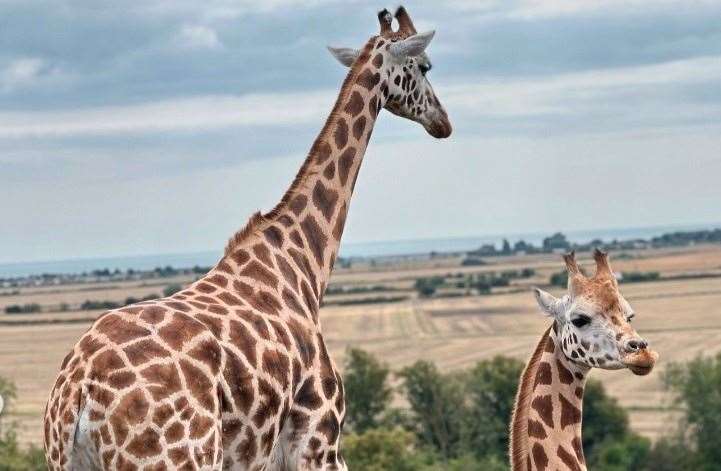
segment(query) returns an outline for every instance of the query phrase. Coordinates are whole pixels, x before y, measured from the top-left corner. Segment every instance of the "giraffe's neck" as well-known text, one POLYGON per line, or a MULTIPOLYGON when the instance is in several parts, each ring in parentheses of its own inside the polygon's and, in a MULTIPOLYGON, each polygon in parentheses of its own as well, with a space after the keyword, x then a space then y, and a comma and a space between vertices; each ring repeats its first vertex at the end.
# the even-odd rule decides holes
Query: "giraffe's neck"
POLYGON ((582 471, 586 469, 581 437, 583 392, 589 368, 571 361, 566 357, 557 341, 557 335, 554 328, 549 328, 540 341, 527 365, 521 378, 511 426, 511 441, 510 452, 513 471, 567 469, 582 471))
MULTIPOLYGON (((386 47, 387 40, 375 36, 366 45, 345 79, 334 107, 295 179, 277 206, 267 214, 253 216, 247 226, 233 237, 229 243, 223 260, 231 264, 234 257, 240 266, 243 257, 240 253, 258 248, 262 251, 281 252, 299 268, 310 285, 317 309, 337 255, 349 205, 358 172, 379 111, 385 104, 388 94, 387 79, 391 65, 386 47)), ((279 271, 284 267, 274 267, 279 271)))

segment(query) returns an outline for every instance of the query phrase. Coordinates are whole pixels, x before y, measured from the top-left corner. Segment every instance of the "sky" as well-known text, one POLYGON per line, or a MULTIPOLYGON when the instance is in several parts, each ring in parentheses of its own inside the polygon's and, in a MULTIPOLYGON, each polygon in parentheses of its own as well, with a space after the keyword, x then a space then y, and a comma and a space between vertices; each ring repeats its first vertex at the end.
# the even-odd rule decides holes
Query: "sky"
MULTIPOLYGON (((360 47, 378 30, 376 11, 394 4, 340 1, 85 1, 0 0, 0 262, 219 250, 255 210, 272 208, 292 179, 331 108, 346 72, 327 52, 325 45, 360 47)), ((698 1, 450 0, 405 2, 419 30, 435 29, 437 33, 427 52, 435 66, 428 76, 454 125, 454 135, 448 140, 433 140, 419 125, 384 112, 376 126, 356 188, 343 241, 350 242, 655 226, 721 223, 721 3, 698 1)))

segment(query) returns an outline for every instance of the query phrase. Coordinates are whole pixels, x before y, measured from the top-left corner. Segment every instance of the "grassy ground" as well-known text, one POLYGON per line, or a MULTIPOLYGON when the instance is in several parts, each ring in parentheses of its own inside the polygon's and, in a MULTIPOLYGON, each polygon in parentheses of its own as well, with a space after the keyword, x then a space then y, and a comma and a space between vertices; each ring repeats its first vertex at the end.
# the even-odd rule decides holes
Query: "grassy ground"
MULTIPOLYGON (((396 369, 420 359, 435 361, 442 369, 467 368, 478 360, 500 354, 526 359, 549 321, 540 316, 527 286, 533 283, 546 283, 550 274, 563 268, 559 257, 546 255, 488 259, 494 264, 478 267, 460 267, 456 258, 337 270, 333 283, 349 286, 380 283, 411 295, 410 289, 416 277, 459 272, 475 272, 532 267, 538 272, 535 277, 511 286, 509 292, 500 294, 424 300, 415 297, 399 303, 323 308, 321 314, 324 333, 336 362, 341 365, 346 347, 357 346, 373 352, 396 369)), ((632 426, 644 435, 654 438, 665 431, 673 414, 672 400, 663 390, 661 378, 665 363, 690 359, 699 354, 711 354, 721 350, 721 278, 703 278, 622 285, 622 290, 637 312, 636 327, 662 355, 659 367, 647 377, 636 377, 627 371, 595 371, 592 375, 604 382, 611 393, 631 412, 632 426)), ((0 316, 0 375, 12 379, 18 385, 18 402, 9 420, 19 422, 21 441, 40 443, 42 412, 48 391, 63 357, 99 311, 76 311, 0 316)), ((0 296, 0 306, 35 302, 47 307, 63 303, 78 304, 87 299, 120 301, 129 296, 141 297, 153 293, 161 293, 165 284, 191 281, 187 279, 171 279, 141 287, 140 282, 23 289, 18 295, 0 296)), ((619 271, 659 271, 665 276, 695 273, 715 273, 721 270, 721 247, 704 247, 640 252, 629 258, 616 257, 614 268, 619 271)), ((330 298, 343 299, 349 296, 339 295, 330 298)))

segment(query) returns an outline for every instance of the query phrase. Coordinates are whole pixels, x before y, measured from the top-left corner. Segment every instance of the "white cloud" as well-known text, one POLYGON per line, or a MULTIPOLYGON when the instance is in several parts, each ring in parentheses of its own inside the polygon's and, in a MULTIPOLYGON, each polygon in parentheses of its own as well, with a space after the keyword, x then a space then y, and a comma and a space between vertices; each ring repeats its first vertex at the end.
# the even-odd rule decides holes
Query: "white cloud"
POLYGON ((29 85, 35 82, 47 67, 45 61, 39 58, 29 57, 15 60, 9 63, 0 73, 0 89, 6 92, 29 85))
MULTIPOLYGON (((438 87, 439 97, 456 121, 462 123, 475 119, 489 120, 520 117, 542 120, 544 125, 552 126, 555 122, 546 120, 545 115, 573 115, 592 117, 596 112, 612 113, 622 109, 629 115, 625 118, 643 117, 634 124, 639 127, 654 127, 658 118, 682 121, 694 118, 721 119, 721 114, 714 103, 699 103, 670 100, 669 87, 693 87, 716 82, 721 74, 721 57, 707 57, 659 64, 537 77, 493 79, 467 77, 460 83, 438 87)), ((244 126, 279 126, 317 124, 327 115, 337 91, 330 89, 299 93, 275 93, 244 95, 213 95, 182 98, 135 105, 104 107, 59 111, 27 112, 0 112, 0 137, 9 138, 68 137, 92 135, 120 135, 180 131, 190 132, 244 126)))
MULTIPOLYGON (((676 102, 668 100, 659 90, 671 86, 692 86, 696 84, 715 83, 721 75, 721 57, 714 56, 642 66, 611 69, 603 69, 577 73, 561 74, 547 77, 509 78, 490 80, 480 79, 476 82, 440 87, 439 95, 446 106, 468 115, 486 117, 532 116, 536 115, 581 113, 595 106, 623 106, 627 95, 632 93, 637 98, 652 101, 655 93, 669 107, 677 106, 676 102)), ((687 110, 698 111, 696 105, 686 104, 687 110)))
POLYGON ((179 41, 182 46, 193 49, 216 49, 222 47, 222 44, 215 30, 206 26, 198 25, 184 25, 179 34, 179 41))
POLYGON ((155 0, 147 2, 139 2, 135 10, 154 15, 174 17, 179 14, 188 15, 208 22, 231 20, 253 13, 265 13, 277 11, 286 8, 311 8, 330 3, 342 3, 338 0, 268 0, 260 2, 253 0, 208 0, 201 2, 194 0, 176 0, 171 2, 160 0, 155 0))
POLYGON ((334 92, 328 91, 303 93, 257 94, 243 96, 217 95, 186 98, 136 105, 104 107, 63 111, 29 112, 0 112, 0 137, 9 138, 59 137, 91 135, 124 134, 136 134, 169 131, 192 131, 241 126, 264 125, 268 126, 294 125, 317 121, 329 111, 334 92))
POLYGON ((460 11, 479 13, 483 15, 497 16, 530 20, 566 16, 594 14, 604 12, 628 13, 633 12, 646 12, 650 9, 665 8, 671 6, 676 6, 682 10, 687 10, 691 2, 697 7, 702 6, 714 6, 714 0, 697 0, 690 2, 686 0, 514 0, 448 0, 444 5, 460 11))

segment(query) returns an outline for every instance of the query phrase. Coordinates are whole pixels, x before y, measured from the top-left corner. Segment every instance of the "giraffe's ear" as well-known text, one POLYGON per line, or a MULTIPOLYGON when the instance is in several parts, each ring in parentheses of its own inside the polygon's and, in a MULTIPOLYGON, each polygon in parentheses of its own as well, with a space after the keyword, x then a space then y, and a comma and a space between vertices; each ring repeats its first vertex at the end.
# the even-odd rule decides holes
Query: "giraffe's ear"
POLYGON ((389 51, 396 57, 400 59, 417 56, 423 53, 435 35, 435 31, 432 30, 427 32, 415 34, 404 39, 391 44, 389 51))
POLYGON ((332 55, 342 64, 347 67, 350 67, 360 54, 359 50, 351 48, 338 48, 327 46, 327 48, 332 55))
POLYGON ((538 288, 534 288, 533 290, 537 302, 539 306, 546 316, 552 317, 556 317, 560 314, 561 308, 561 301, 549 293, 538 288))

